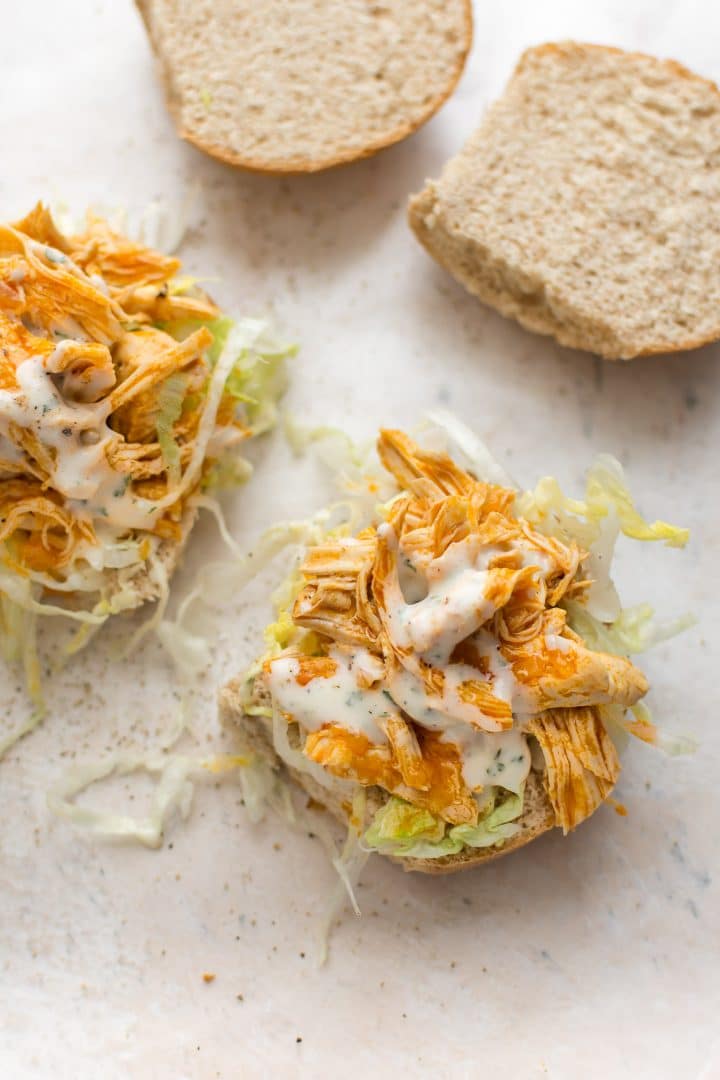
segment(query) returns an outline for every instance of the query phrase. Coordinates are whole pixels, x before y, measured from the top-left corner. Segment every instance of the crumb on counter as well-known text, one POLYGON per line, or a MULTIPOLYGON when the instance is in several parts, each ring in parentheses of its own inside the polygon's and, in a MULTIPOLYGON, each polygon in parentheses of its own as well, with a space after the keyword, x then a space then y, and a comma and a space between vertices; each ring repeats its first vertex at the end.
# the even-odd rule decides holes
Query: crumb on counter
POLYGON ((207 973, 207 972, 202 975, 203 982, 207 984, 211 983, 215 980, 216 976, 214 973, 207 973))

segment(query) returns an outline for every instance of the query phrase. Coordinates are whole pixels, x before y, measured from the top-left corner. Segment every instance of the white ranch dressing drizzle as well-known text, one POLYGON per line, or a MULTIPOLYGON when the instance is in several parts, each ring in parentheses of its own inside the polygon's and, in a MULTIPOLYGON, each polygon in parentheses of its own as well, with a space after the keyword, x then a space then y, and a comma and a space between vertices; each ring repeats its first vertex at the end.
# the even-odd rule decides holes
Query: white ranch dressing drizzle
POLYGON ((517 794, 527 778, 531 765, 531 755, 526 736, 516 728, 500 734, 494 734, 475 731, 463 724, 445 729, 442 739, 453 744, 460 750, 463 776, 470 790, 476 791, 489 785, 501 786, 517 794))
POLYGON ((325 725, 336 724, 350 731, 364 735, 375 744, 387 742, 381 721, 396 710, 388 692, 371 687, 363 688, 358 680, 358 675, 365 684, 369 674, 381 679, 384 671, 383 663, 362 649, 351 655, 332 647, 328 655, 336 664, 336 671, 328 677, 316 677, 303 686, 297 680, 301 670, 299 661, 291 657, 280 657, 272 661, 267 681, 272 695, 281 711, 288 714, 308 731, 313 731, 325 725))
MULTIPOLYGON (((552 561, 544 552, 537 552, 523 539, 514 540, 504 547, 497 545, 483 545, 473 536, 448 546, 442 556, 427 562, 421 571, 414 565, 413 586, 416 595, 420 595, 421 587, 414 579, 423 577, 427 591, 422 598, 408 603, 404 598, 389 614, 389 629, 393 642, 411 653, 406 666, 416 670, 418 658, 433 667, 442 669, 444 676, 442 693, 429 699, 414 670, 402 679, 405 695, 420 694, 433 703, 429 707, 451 719, 476 724, 480 714, 483 718, 483 726, 491 730, 500 728, 498 721, 480 712, 477 705, 462 700, 461 685, 470 681, 489 681, 494 696, 510 705, 514 714, 526 715, 530 710, 527 690, 515 679, 511 667, 500 654, 496 639, 482 627, 495 613, 497 607, 484 595, 491 561, 509 548, 519 554, 518 567, 538 566, 538 576, 552 571, 552 561), (487 663, 488 675, 484 676, 472 665, 449 662, 457 644, 469 639, 487 663)), ((398 546, 397 538, 391 526, 385 523, 378 531, 395 554, 398 567, 411 563, 398 546)))
POLYGON ((393 635, 398 645, 409 648, 423 657, 429 654, 438 665, 447 663, 455 646, 491 617, 496 609, 485 595, 488 579, 487 565, 498 549, 487 549, 481 558, 473 559, 467 540, 450 546, 443 555, 431 561, 424 570, 427 586, 427 595, 413 603, 405 603, 390 615, 393 635))
POLYGON ((362 735, 375 745, 387 743, 382 720, 401 709, 424 728, 440 732, 443 740, 455 745, 460 750, 464 780, 470 789, 476 791, 490 784, 497 784, 517 793, 530 770, 530 756, 525 736, 518 730, 495 733, 478 732, 465 723, 450 720, 428 704, 429 699, 422 692, 405 694, 405 683, 391 684, 389 689, 365 688, 368 678, 383 679, 384 667, 380 659, 361 649, 351 654, 332 647, 328 655, 336 664, 336 671, 328 677, 317 676, 303 686, 296 680, 302 668, 297 658, 281 656, 271 661, 266 681, 276 706, 309 732, 331 724, 362 735))
POLYGON ((437 664, 447 663, 454 647, 492 616, 494 608, 484 595, 488 579, 487 566, 500 549, 487 547, 482 552, 472 537, 451 545, 444 554, 418 567, 399 549, 397 537, 391 525, 384 523, 378 529, 378 533, 394 554, 397 565, 411 567, 420 580, 412 585, 413 595, 409 602, 404 600, 388 613, 392 639, 401 648, 409 649, 421 656, 431 654, 437 664))
POLYGON ((54 459, 49 479, 52 487, 67 499, 69 507, 78 518, 89 520, 98 517, 125 532, 132 528, 151 529, 157 517, 151 502, 134 496, 126 477, 112 469, 106 457, 106 448, 119 437, 107 425, 110 408, 107 401, 92 403, 70 402, 63 397, 50 372, 46 369, 42 355, 28 357, 16 369, 17 391, 0 390, 0 438, 10 443, 9 430, 11 423, 32 431, 54 459))
MULTIPOLYGON (((485 594, 492 560, 510 549, 518 554, 517 568, 537 567, 537 580, 553 571, 553 559, 521 538, 502 545, 483 545, 474 536, 450 545, 442 555, 419 564, 401 550, 394 529, 386 522, 377 531, 395 555, 400 600, 388 614, 389 631, 394 643, 411 654, 408 666, 393 671, 385 689, 367 688, 356 677, 369 662, 379 681, 384 679, 383 663, 362 649, 350 654, 334 647, 329 653, 338 669, 330 678, 315 678, 302 687, 296 680, 301 668, 298 660, 283 656, 271 662, 267 684, 280 709, 310 731, 331 723, 365 735, 372 743, 386 743, 381 720, 397 707, 423 728, 438 732, 443 740, 455 745, 460 751, 464 780, 473 792, 494 784, 517 793, 528 776, 532 761, 527 739, 518 726, 502 731, 496 719, 485 717, 485 725, 499 730, 477 730, 478 707, 460 698, 461 684, 470 681, 489 681, 493 695, 509 704, 516 720, 533 712, 527 690, 517 681, 494 636, 482 626, 492 618, 497 608, 485 594), (429 694, 416 672, 418 659, 444 672, 442 695, 429 694), (486 675, 470 664, 449 662, 455 647, 468 640, 485 661, 486 675)), ((551 647, 565 648, 566 644, 556 645, 553 634, 551 647)))
POLYGON ((491 561, 510 550, 520 555, 518 568, 537 567, 539 576, 549 574, 553 566, 551 558, 522 539, 511 540, 505 546, 480 544, 473 535, 450 545, 443 554, 418 569, 399 547, 395 532, 387 522, 379 527, 378 532, 394 553, 398 567, 412 567, 404 573, 403 585, 412 576, 412 589, 415 595, 388 613, 391 633, 394 642, 401 648, 411 649, 422 658, 436 665, 446 665, 456 645, 470 636, 493 616, 497 608, 485 595, 491 561), (425 587, 415 579, 422 574, 425 578, 425 587))

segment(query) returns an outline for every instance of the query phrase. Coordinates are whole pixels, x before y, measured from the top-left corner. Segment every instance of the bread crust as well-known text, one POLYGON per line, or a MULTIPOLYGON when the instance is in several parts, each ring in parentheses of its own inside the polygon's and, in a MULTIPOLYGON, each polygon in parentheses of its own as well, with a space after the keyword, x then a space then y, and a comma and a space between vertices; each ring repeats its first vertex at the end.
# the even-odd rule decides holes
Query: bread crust
POLYGON ((673 74, 703 84, 720 95, 720 89, 714 81, 699 75, 672 58, 661 58, 639 51, 629 51, 613 46, 579 42, 574 39, 567 39, 559 42, 552 42, 530 47, 522 53, 513 72, 513 76, 521 72, 532 58, 539 55, 562 55, 572 50, 588 53, 604 53, 608 55, 621 56, 632 59, 648 60, 665 67, 673 74))
POLYGON ((351 163, 371 156, 411 135, 428 121, 452 94, 463 72, 473 37, 472 0, 463 0, 463 41, 453 68, 448 71, 446 84, 424 109, 411 121, 401 123, 369 142, 363 147, 325 157, 290 157, 281 167, 272 159, 248 156, 200 138, 182 122, 180 97, 174 89, 171 60, 164 54, 161 35, 156 32, 151 15, 152 0, 135 0, 158 64, 167 106, 180 137, 205 153, 227 164, 252 172, 276 176, 309 174, 351 163))
MULTIPOLYGON (((290 777, 316 802, 322 804, 342 825, 347 825, 352 809, 352 792, 361 785, 348 785, 348 790, 326 789, 311 776, 288 766, 280 760, 273 746, 271 723, 266 717, 246 714, 243 704, 243 680, 237 677, 220 689, 218 702, 221 722, 236 733, 243 746, 266 761, 280 774, 290 777)), ((434 859, 425 859, 383 855, 407 871, 436 875, 454 873, 480 865, 519 849, 555 826, 555 816, 539 774, 532 771, 526 782, 524 812, 518 823, 522 830, 498 848, 465 848, 457 854, 434 859)), ((368 827, 377 811, 390 797, 380 787, 365 788, 367 794, 364 828, 368 827)), ((268 697, 263 688, 257 687, 254 696, 259 704, 267 703, 268 697)))
MULTIPOLYGON (((631 342, 620 330, 598 315, 590 325, 586 317, 573 311, 572 296, 553 294, 542 281, 529 298, 523 290, 511 287, 518 269, 478 240, 462 234, 462 222, 448 222, 443 212, 437 185, 430 180, 423 190, 410 198, 408 205, 408 222, 420 242, 432 257, 483 302, 535 333, 554 337, 561 345, 595 353, 609 360, 623 360, 688 351, 713 343, 720 338, 720 320, 705 333, 692 334, 680 339, 659 336, 657 341, 640 346, 631 342), (428 226, 428 217, 433 219, 432 227, 428 226)), ((629 53, 615 47, 565 41, 545 44, 528 49, 521 55, 506 88, 507 95, 515 78, 526 70, 537 57, 603 54, 651 62, 666 70, 669 76, 682 78, 706 88, 720 100, 720 91, 714 82, 692 72, 677 61, 659 59, 640 52, 629 53)))

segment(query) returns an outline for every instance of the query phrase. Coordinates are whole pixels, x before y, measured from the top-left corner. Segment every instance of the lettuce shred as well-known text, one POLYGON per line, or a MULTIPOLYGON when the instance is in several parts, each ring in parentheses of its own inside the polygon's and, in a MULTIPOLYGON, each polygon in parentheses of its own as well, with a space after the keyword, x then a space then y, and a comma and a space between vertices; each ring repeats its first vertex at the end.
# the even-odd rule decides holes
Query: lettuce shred
POLYGON ((247 759, 239 755, 217 755, 200 759, 184 755, 135 755, 111 754, 101 761, 81 764, 67 770, 55 787, 48 793, 47 802, 51 812, 94 834, 105 837, 138 842, 154 849, 161 845, 167 825, 176 812, 184 821, 190 813, 194 789, 192 779, 233 770, 246 764, 247 759), (139 771, 158 777, 149 814, 145 818, 103 811, 75 803, 77 796, 96 783, 113 775, 125 776, 139 771))
POLYGON ((352 808, 344 842, 339 851, 336 839, 321 813, 314 813, 298 797, 298 790, 288 782, 286 775, 270 765, 264 757, 250 753, 239 773, 244 805, 251 821, 256 825, 270 812, 286 821, 292 828, 311 834, 320 840, 339 879, 335 884, 328 899, 325 909, 316 926, 316 959, 319 967, 326 962, 333 925, 348 900, 355 915, 361 914, 355 891, 363 870, 371 854, 362 840, 362 825, 365 819, 366 793, 364 788, 358 786, 352 794, 352 808))
POLYGON ((613 622, 621 616, 621 606, 610 572, 616 541, 620 533, 637 541, 663 541, 670 546, 683 548, 689 537, 689 530, 661 521, 647 522, 636 508, 619 462, 609 454, 600 454, 588 470, 584 501, 565 497, 555 477, 546 477, 540 480, 534 490, 521 493, 516 500, 516 511, 540 531, 566 541, 574 541, 589 553, 585 566, 593 582, 586 596, 586 610, 602 622, 613 622))
POLYGON ((262 434, 276 425, 278 414, 277 402, 286 389, 287 381, 284 360, 297 355, 298 345, 277 338, 265 320, 256 320, 257 334, 250 346, 241 350, 227 380, 225 388, 228 393, 244 406, 246 421, 252 435, 262 434))
POLYGON ((179 482, 181 462, 179 446, 173 434, 174 425, 180 417, 188 382, 188 376, 182 372, 176 372, 164 380, 158 390, 157 396, 158 412, 156 420, 157 437, 164 462, 167 467, 169 480, 174 485, 179 482))
POLYGON ((378 810, 362 840, 367 848, 388 855, 426 859, 438 858, 459 853, 464 847, 480 848, 501 846, 505 841, 518 833, 521 827, 514 822, 521 816, 523 808, 523 792, 513 794, 495 787, 484 794, 477 825, 459 825, 447 827, 444 821, 427 810, 421 809, 395 796, 391 796, 385 805, 378 810))
POLYGON ((476 434, 449 411, 439 409, 427 412, 427 423, 424 429, 426 443, 440 442, 437 446, 429 446, 430 449, 438 449, 449 452, 461 466, 470 471, 478 480, 499 485, 511 489, 517 489, 517 485, 495 458, 488 448, 476 434))
POLYGON ((328 956, 329 942, 334 922, 349 899, 354 914, 358 917, 362 914, 354 892, 371 853, 362 842, 361 827, 365 817, 366 793, 364 788, 358 787, 353 795, 352 810, 342 851, 338 854, 334 852, 334 843, 329 850, 332 863, 340 879, 336 884, 329 899, 324 916, 320 921, 317 928, 317 962, 320 967, 326 962, 328 956))
POLYGON ((620 531, 630 538, 643 541, 665 541, 669 546, 682 547, 688 542, 689 530, 662 521, 648 522, 637 510, 627 484, 622 466, 611 454, 599 454, 588 470, 584 500, 566 499, 554 477, 546 477, 540 480, 534 490, 522 493, 517 499, 517 512, 538 527, 573 540, 586 547, 598 539, 600 522, 612 514, 616 517, 620 531))
POLYGON ((696 623, 695 617, 689 613, 671 620, 661 621, 656 619, 654 609, 647 603, 623 609, 613 622, 605 623, 596 618, 581 604, 576 601, 568 600, 565 604, 571 628, 582 637, 589 648, 618 655, 631 655, 641 653, 658 644, 675 636, 696 623))

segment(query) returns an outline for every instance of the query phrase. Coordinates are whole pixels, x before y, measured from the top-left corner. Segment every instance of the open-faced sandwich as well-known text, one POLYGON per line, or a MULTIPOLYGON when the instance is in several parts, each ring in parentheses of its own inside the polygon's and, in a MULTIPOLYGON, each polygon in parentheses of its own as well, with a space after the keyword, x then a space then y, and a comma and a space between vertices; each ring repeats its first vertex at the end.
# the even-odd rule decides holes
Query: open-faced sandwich
POLYGON ((607 569, 617 534, 683 545, 687 532, 661 522, 648 524, 634 508, 617 461, 603 455, 590 470, 584 501, 566 500, 555 480, 547 477, 531 492, 519 493, 497 468, 477 453, 472 469, 463 468, 447 453, 423 449, 401 431, 383 430, 377 444, 380 461, 393 480, 390 493, 352 536, 347 525, 331 528, 306 553, 287 585, 277 621, 267 630, 267 655, 221 693, 223 719, 239 725, 244 744, 358 831, 361 845, 400 861, 407 870, 451 872, 519 848, 555 825, 569 832, 594 812, 612 791, 620 770, 617 747, 628 731, 652 743, 657 733, 640 701, 649 687, 645 675, 624 655, 658 638, 646 608, 622 612, 607 569))
POLYGON ((239 443, 268 426, 273 398, 280 388, 282 348, 268 345, 263 321, 227 319, 192 279, 178 276, 180 261, 122 236, 104 220, 89 214, 82 232, 64 236, 45 207, 39 204, 25 219, 0 229, 0 635, 6 654, 30 657, 37 615, 64 615, 84 623, 75 647, 112 614, 167 594, 167 583, 195 518, 202 488, 242 471, 233 453, 239 443))

